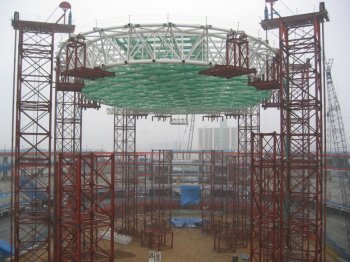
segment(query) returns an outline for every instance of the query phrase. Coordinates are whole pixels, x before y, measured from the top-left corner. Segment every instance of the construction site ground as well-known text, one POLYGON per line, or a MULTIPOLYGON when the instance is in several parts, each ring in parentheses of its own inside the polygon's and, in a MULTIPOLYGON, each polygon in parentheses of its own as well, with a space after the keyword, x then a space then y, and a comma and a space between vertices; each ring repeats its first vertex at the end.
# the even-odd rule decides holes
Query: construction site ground
MULTIPOLYGON (((231 262, 233 256, 238 256, 238 261, 243 261, 241 258, 241 254, 249 255, 249 247, 237 249, 236 253, 230 252, 223 252, 219 253, 214 250, 213 246, 214 242, 213 237, 206 234, 199 228, 173 228, 174 236, 174 245, 172 249, 161 250, 161 262, 231 262)), ((116 244, 115 253, 115 261, 126 262, 147 262, 150 249, 141 246, 139 239, 135 239, 127 245, 116 244)), ((327 248, 326 262, 346 262, 343 260, 334 254, 327 248)))
MULTIPOLYGON (((172 249, 162 250, 161 255, 162 262, 210 262, 231 261, 235 253, 218 253, 213 250, 213 237, 203 233, 201 229, 195 228, 176 228, 173 229, 174 235, 174 244, 172 249)), ((117 244, 115 256, 115 261, 128 262, 128 261, 139 262, 143 262, 148 261, 148 256, 150 249, 141 246, 139 240, 136 239, 127 245, 117 244)), ((248 248, 244 249, 239 249, 236 254, 244 253, 248 254, 248 248)))

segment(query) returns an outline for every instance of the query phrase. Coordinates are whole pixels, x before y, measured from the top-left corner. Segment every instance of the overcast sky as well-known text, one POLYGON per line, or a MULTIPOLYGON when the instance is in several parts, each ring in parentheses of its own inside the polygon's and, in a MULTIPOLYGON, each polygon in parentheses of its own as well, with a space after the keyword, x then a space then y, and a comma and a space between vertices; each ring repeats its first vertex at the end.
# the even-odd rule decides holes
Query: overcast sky
MULTIPOLYGON (((214 26, 244 30, 250 35, 263 37, 264 33, 259 24, 264 12, 265 0, 223 0, 209 1, 181 0, 171 1, 159 0, 127 1, 105 0, 69 0, 72 6, 73 22, 76 26, 76 32, 82 32, 90 30, 96 25, 100 27, 115 25, 127 24, 129 20, 133 23, 156 22, 174 22, 203 24, 206 22, 214 26)), ((46 21, 56 9, 51 19, 59 17, 60 10, 56 10, 61 1, 47 0, 0 0, 0 30, 2 37, 0 55, 0 87, 1 91, 0 100, 0 150, 11 148, 11 123, 14 33, 10 23, 14 12, 19 10, 21 19, 46 21)), ((350 105, 348 101, 350 94, 348 84, 350 32, 349 0, 332 0, 325 2, 331 21, 325 25, 326 55, 330 58, 334 58, 333 75, 345 125, 346 131, 349 138, 350 126, 350 105)), ((146 150, 164 148, 178 147, 180 142, 185 149, 187 133, 185 127, 170 126, 168 123, 152 122, 140 119, 137 123, 137 138, 138 150, 146 150)), ((83 148, 102 149, 109 150, 113 149, 113 116, 107 116, 105 108, 96 111, 84 111, 83 148)), ((276 3, 276 10, 283 15, 287 15, 318 11, 319 1, 311 0, 281 0, 276 3)), ((278 130, 277 120, 278 114, 262 111, 262 131, 269 131, 278 130)), ((196 127, 203 126, 219 126, 219 123, 202 122, 200 118, 196 118, 196 127)), ((271 45, 277 46, 277 41, 271 41, 271 45)), ((236 125, 233 119, 228 125, 236 125)), ((194 147, 198 144, 195 136, 194 147)))

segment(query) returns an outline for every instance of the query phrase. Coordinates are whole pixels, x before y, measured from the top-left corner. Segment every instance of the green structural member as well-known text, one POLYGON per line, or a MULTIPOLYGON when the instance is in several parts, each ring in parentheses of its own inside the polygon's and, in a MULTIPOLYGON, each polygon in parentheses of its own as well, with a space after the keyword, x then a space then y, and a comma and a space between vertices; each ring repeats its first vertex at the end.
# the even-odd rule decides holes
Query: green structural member
POLYGON ((187 64, 173 64, 155 63, 153 64, 136 64, 120 65, 107 69, 116 73, 114 77, 108 77, 91 81, 85 81, 84 95, 90 99, 95 100, 99 100, 103 104, 115 107, 126 107, 140 112, 160 114, 208 114, 230 112, 235 109, 240 109, 258 104, 270 96, 270 91, 259 91, 252 87, 247 85, 248 80, 246 76, 236 77, 229 79, 200 75, 198 72, 210 66, 187 64))

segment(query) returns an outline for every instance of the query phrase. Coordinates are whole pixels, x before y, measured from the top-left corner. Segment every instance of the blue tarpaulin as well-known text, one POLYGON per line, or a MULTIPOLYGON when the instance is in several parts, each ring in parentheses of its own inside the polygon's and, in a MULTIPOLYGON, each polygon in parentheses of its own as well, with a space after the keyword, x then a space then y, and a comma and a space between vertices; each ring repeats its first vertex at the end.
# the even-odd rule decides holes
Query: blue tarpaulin
POLYGON ((194 205, 198 205, 200 202, 200 186, 184 185, 180 187, 181 191, 181 206, 194 205))
POLYGON ((182 217, 180 218, 172 218, 171 221, 172 225, 177 228, 182 227, 194 227, 201 226, 202 220, 201 218, 186 217, 182 217))
POLYGON ((4 240, 0 240, 0 255, 10 255, 11 253, 11 246, 9 242, 8 244, 8 242, 4 240))

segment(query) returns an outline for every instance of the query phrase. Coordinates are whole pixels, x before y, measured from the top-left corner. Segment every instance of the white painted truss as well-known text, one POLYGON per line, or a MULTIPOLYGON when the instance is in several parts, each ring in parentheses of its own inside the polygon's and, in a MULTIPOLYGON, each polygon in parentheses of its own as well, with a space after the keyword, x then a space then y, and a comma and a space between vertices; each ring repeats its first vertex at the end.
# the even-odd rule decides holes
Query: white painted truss
MULTIPOLYGON (((162 24, 128 24, 123 26, 119 26, 104 28, 95 28, 91 31, 79 34, 79 36, 84 37, 87 45, 87 67, 97 67, 106 68, 124 64, 165 63, 184 63, 205 65, 226 64, 226 40, 228 35, 233 34, 241 35, 246 33, 242 31, 236 31, 229 29, 216 28, 209 25, 193 25, 169 23, 162 24)), ((248 35, 249 47, 250 68, 256 68, 258 76, 263 73, 266 65, 265 60, 274 56, 275 50, 273 49, 260 39, 255 38, 248 35)), ((64 57, 65 42, 64 42, 59 53, 60 58, 64 57)))

